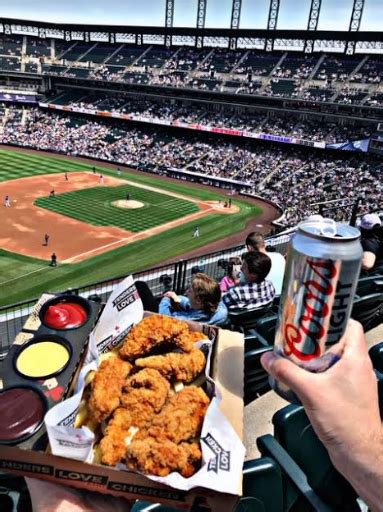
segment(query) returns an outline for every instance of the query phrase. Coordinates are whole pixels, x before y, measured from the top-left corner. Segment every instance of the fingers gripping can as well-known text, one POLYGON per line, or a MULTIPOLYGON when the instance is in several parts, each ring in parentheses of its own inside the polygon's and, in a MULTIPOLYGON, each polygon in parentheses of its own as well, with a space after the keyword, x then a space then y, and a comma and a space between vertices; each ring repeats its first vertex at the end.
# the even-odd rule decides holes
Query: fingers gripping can
MULTIPOLYGON (((344 332, 351 313, 352 304, 359 275, 363 250, 359 240, 361 232, 356 228, 317 216, 300 223, 290 243, 279 310, 274 349, 278 354, 288 358, 296 364, 312 372, 324 371, 339 358, 332 354, 325 354, 326 347, 339 341, 344 332)), ((271 385, 282 397, 292 402, 299 402, 295 394, 281 383, 270 378, 271 385)))

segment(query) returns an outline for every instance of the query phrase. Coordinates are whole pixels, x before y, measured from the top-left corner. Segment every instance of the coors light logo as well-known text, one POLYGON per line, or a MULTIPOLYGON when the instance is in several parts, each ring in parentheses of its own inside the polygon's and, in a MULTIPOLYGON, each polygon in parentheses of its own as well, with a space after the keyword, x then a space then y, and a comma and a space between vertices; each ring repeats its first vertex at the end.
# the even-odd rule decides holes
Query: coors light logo
POLYGON ((348 317, 347 313, 352 285, 352 283, 342 283, 342 277, 347 277, 344 272, 340 275, 341 262, 314 258, 307 258, 306 277, 292 297, 292 301, 286 301, 285 305, 284 326, 282 330, 284 339, 284 351, 287 356, 294 356, 300 361, 309 361, 323 355, 326 342, 336 342, 343 333, 345 324, 348 317))

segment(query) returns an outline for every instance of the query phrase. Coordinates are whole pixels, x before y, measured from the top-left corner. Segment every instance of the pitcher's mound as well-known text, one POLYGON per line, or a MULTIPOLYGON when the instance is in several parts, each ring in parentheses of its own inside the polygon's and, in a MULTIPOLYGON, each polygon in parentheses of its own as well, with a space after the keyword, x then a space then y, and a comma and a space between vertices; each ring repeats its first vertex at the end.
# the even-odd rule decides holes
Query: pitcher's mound
POLYGON ((112 204, 118 208, 135 209, 144 207, 144 203, 140 202, 141 201, 129 200, 117 200, 119 201, 114 201, 112 204))

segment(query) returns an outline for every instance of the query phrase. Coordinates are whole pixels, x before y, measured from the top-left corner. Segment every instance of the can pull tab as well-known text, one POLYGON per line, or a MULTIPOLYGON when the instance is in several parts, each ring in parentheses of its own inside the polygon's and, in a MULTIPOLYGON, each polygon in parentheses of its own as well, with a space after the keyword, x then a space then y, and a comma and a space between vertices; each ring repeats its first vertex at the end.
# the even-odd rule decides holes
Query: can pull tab
POLYGON ((324 236, 332 237, 336 236, 337 232, 336 222, 332 219, 326 218, 322 218, 320 222, 319 228, 320 230, 320 234, 324 236))

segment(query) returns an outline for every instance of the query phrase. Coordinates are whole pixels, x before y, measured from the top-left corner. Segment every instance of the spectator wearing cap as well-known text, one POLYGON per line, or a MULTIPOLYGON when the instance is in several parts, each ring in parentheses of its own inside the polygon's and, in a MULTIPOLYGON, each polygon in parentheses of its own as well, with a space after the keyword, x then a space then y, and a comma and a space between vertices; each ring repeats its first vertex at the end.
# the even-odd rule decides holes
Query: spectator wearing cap
POLYGON ((370 213, 363 216, 359 225, 361 233, 361 242, 363 249, 362 269, 368 271, 383 263, 383 230, 381 220, 378 214, 374 213, 370 213))

